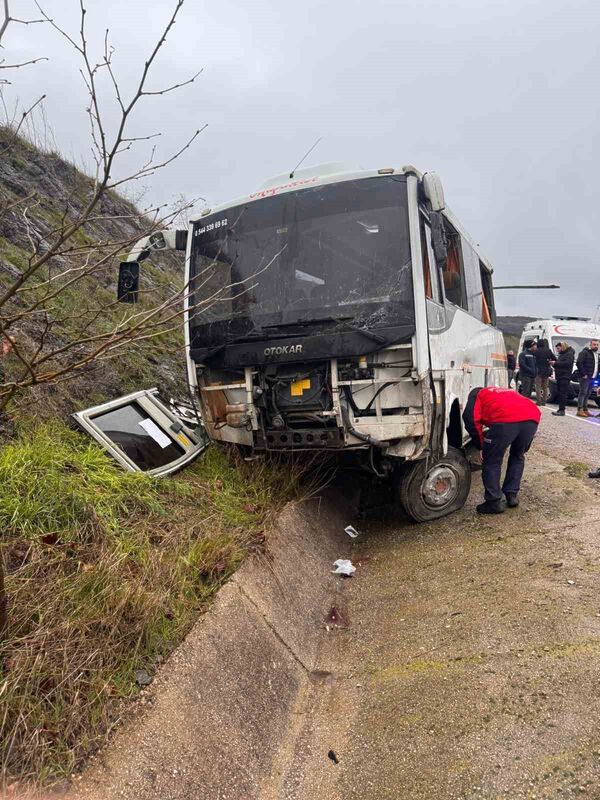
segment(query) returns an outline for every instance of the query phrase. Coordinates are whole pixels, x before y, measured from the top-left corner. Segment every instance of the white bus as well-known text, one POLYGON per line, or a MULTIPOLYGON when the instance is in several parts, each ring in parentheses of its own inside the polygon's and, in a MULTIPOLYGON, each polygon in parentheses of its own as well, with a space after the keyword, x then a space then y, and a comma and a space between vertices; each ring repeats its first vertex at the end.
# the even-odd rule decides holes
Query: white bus
MULTIPOLYGON (((205 429, 212 441, 234 443, 256 452, 355 451, 372 470, 394 478, 401 503, 410 517, 419 522, 447 515, 464 504, 470 485, 470 466, 462 449, 467 437, 460 417, 473 386, 507 385, 506 357, 502 334, 496 328, 491 266, 445 204, 440 178, 410 166, 346 173, 337 165, 326 165, 274 178, 248 196, 206 211, 190 223, 187 237, 185 326, 188 375, 199 400, 205 429)), ((140 250, 175 246, 174 231, 134 247, 129 262, 140 260, 140 250)), ((178 232, 179 248, 186 237, 178 232)))

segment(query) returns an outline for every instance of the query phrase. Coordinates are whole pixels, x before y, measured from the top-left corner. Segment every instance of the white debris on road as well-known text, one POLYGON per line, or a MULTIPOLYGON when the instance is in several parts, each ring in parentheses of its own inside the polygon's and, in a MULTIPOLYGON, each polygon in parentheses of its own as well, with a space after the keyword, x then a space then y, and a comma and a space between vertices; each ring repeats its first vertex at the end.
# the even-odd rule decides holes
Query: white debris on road
POLYGON ((356 570, 356 568, 349 559, 339 559, 334 562, 334 566, 336 569, 332 570, 333 574, 339 574, 347 576, 353 575, 356 570))

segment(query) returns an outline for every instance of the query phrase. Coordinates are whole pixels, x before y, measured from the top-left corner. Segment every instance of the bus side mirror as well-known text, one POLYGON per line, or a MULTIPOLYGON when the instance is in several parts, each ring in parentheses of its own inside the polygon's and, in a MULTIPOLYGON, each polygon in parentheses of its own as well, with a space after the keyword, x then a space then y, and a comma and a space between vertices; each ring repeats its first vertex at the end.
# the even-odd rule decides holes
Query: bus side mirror
POLYGON ((154 233, 149 236, 149 243, 152 249, 155 250, 167 249, 168 246, 163 231, 159 231, 154 233))
POLYGON ((149 244, 151 250, 171 250, 186 251, 187 241, 188 230, 165 230, 155 232, 149 236, 149 244))
POLYGON ((432 211, 439 212, 445 208, 445 201, 443 188, 441 180, 435 172, 428 172, 423 175, 422 182, 423 192, 430 204, 432 211))
POLYGON ((121 262, 119 268, 119 275, 117 291, 117 296, 118 302, 129 303, 134 303, 138 301, 140 265, 136 260, 129 262, 121 262))
POLYGON ((442 272, 446 272, 447 256, 447 239, 441 212, 431 212, 430 217, 432 240, 432 245, 437 266, 442 272))
POLYGON ((138 301, 140 268, 139 262, 146 259, 154 250, 185 250, 187 245, 188 230, 165 230, 155 232, 138 240, 131 250, 128 257, 130 260, 120 263, 117 296, 118 302, 133 303, 138 301))

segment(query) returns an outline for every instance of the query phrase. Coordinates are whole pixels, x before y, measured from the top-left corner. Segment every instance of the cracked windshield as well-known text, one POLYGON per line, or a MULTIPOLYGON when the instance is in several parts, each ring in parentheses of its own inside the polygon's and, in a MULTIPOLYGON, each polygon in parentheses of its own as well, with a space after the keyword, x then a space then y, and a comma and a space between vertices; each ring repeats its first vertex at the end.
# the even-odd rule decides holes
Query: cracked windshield
POLYGON ((412 320, 413 310, 407 206, 405 181, 394 178, 374 178, 305 189, 232 208, 206 218, 195 226, 191 285, 195 315, 191 326, 240 333, 259 331, 263 327, 349 318, 368 328, 412 320))

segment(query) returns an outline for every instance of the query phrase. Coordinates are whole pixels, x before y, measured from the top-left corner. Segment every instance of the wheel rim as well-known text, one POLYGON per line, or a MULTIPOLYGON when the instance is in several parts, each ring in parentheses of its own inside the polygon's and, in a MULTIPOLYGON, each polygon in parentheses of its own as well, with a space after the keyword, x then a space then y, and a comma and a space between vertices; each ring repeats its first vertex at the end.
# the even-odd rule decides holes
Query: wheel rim
POLYGON ((422 496, 426 505, 435 509, 439 509, 451 503, 457 496, 459 489, 459 477, 457 473, 450 465, 444 464, 438 464, 428 472, 422 484, 422 496))

